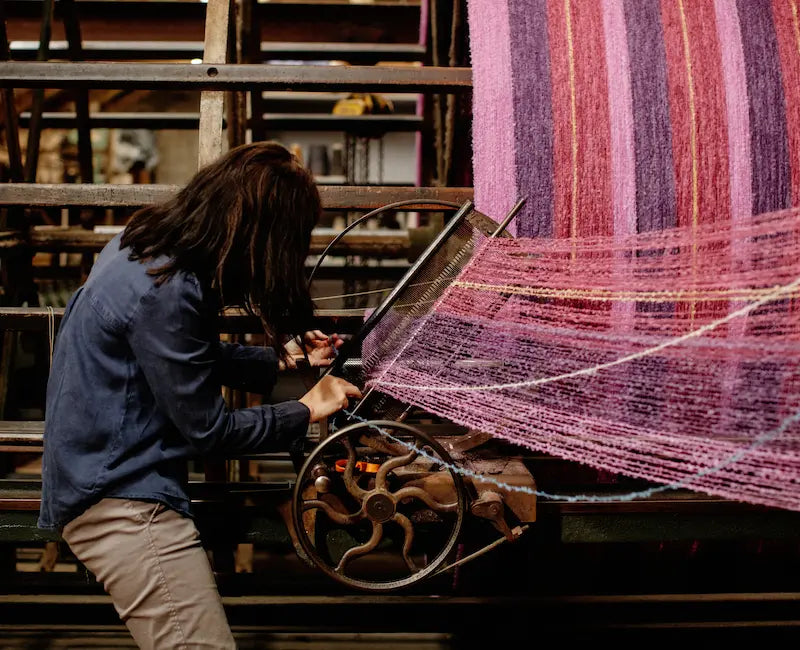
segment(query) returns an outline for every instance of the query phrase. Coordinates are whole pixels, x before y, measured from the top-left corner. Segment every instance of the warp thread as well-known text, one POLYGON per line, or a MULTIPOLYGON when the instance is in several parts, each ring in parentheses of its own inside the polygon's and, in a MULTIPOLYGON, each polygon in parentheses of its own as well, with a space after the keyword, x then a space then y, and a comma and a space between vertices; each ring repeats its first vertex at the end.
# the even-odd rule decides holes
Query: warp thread
POLYGON ((490 483, 504 490, 523 493, 551 500, 558 500, 572 503, 579 502, 600 502, 604 503, 627 502, 650 497, 661 492, 683 488, 694 479, 713 474, 744 457, 749 452, 779 436, 794 424, 800 423, 800 410, 789 416, 775 429, 763 435, 746 449, 738 450, 723 462, 713 467, 702 470, 687 478, 673 483, 618 495, 575 494, 557 494, 534 489, 526 486, 512 485, 498 480, 490 476, 445 461, 428 453, 415 445, 390 434, 387 430, 352 412, 345 409, 342 411, 350 418, 366 424, 391 440, 417 453, 421 456, 459 475, 490 483))

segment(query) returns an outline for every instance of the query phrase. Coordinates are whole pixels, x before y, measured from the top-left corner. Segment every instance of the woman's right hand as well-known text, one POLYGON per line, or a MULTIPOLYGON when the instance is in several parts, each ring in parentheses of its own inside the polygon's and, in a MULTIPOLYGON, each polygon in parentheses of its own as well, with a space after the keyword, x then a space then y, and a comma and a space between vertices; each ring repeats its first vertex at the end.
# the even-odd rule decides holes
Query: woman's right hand
POLYGON ((362 394, 358 388, 343 379, 329 375, 324 377, 311 388, 299 401, 308 407, 310 411, 310 422, 316 422, 348 406, 349 398, 361 398, 362 394))

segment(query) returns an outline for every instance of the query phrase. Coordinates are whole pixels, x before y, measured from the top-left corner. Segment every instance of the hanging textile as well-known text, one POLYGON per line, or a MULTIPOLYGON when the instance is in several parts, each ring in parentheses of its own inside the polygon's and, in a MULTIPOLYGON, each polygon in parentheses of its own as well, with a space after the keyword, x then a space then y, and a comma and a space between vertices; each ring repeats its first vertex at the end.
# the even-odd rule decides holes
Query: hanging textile
POLYGON ((516 222, 517 240, 484 240, 460 275, 370 369, 372 386, 401 400, 516 443, 610 471, 741 500, 800 510, 800 209, 800 34, 797 0, 470 0, 469 13, 474 81, 474 174, 478 208, 499 219, 521 195, 528 201, 516 222))

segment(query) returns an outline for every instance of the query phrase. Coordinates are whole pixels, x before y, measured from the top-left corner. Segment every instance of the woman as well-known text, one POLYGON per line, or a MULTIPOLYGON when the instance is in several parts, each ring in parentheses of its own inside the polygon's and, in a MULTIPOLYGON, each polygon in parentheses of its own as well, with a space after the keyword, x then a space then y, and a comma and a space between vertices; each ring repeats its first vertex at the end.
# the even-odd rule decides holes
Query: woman
MULTIPOLYGON (((298 401, 228 411, 221 396, 221 385, 268 394, 275 382, 280 362, 292 363, 282 343, 290 336, 307 328, 313 313, 304 273, 311 232, 321 212, 319 195, 310 175, 285 148, 271 142, 240 146, 198 173, 173 200, 137 212, 122 234, 105 246, 87 281, 70 300, 59 331, 48 388, 40 527, 59 529, 74 553, 101 581, 138 644, 144 648, 235 648, 206 556, 192 520, 186 490, 188 458, 284 450, 314 422, 346 406, 349 397, 361 397, 357 388, 338 378, 325 377, 298 401), (268 344, 263 348, 220 343, 216 325, 221 307, 236 304, 260 317, 268 344)), ((337 347, 315 332, 307 338, 311 363, 324 365, 337 347)))

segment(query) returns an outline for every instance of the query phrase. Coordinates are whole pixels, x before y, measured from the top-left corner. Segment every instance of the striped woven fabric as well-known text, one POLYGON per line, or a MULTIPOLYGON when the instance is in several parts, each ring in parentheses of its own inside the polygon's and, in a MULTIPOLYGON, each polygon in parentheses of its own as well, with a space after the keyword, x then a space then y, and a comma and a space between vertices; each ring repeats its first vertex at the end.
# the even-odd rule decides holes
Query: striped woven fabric
POLYGON ((517 220, 517 235, 550 237, 619 236, 660 229, 748 219, 753 215, 800 205, 800 0, 469 0, 469 13, 474 81, 474 174, 478 209, 499 218, 520 195, 529 198, 526 208, 517 220))

